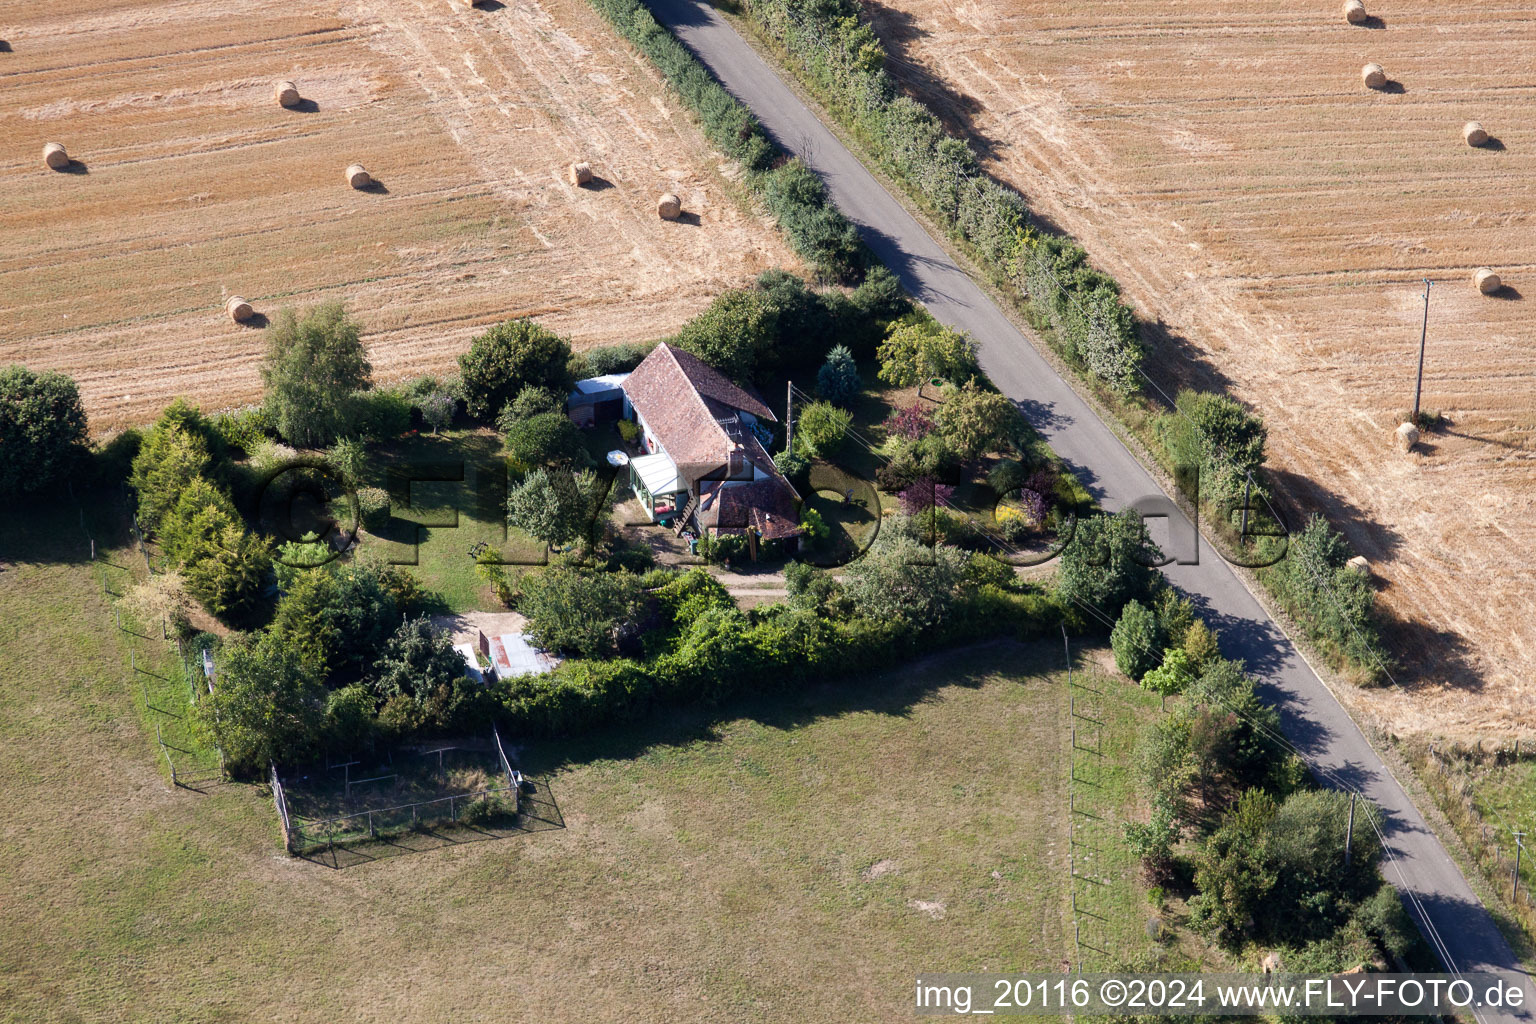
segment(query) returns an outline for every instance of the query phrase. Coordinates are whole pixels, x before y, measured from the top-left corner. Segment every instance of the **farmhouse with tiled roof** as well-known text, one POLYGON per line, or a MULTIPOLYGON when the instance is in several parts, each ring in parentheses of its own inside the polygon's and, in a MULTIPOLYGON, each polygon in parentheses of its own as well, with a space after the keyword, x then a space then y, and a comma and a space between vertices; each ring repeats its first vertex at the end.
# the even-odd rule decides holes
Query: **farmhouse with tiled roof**
MULTIPOLYGON (((774 465, 763 444, 777 418, 764 402, 691 354, 662 342, 628 376, 610 375, 602 386, 619 388, 623 394, 623 416, 639 425, 641 454, 629 462, 631 488, 652 520, 669 523, 674 529, 743 534, 750 530, 766 541, 798 537, 798 495, 774 465)), ((572 398, 573 406, 588 399, 580 384, 572 398)))

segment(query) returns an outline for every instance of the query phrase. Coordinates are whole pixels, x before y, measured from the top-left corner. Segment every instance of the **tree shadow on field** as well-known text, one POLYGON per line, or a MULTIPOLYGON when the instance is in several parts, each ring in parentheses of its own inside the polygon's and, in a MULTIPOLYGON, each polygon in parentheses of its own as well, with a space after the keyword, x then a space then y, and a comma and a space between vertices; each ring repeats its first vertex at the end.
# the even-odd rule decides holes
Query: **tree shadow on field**
POLYGON ((1186 387, 1229 396, 1233 382, 1206 353, 1183 334, 1160 318, 1156 320, 1139 320, 1139 336, 1148 350, 1148 356, 1143 363, 1143 369, 1154 385, 1149 396, 1160 401, 1163 394, 1175 399, 1179 390, 1186 387))
POLYGON ((1290 531, 1299 532, 1313 514, 1321 514, 1344 535, 1352 548, 1372 562, 1386 561, 1397 553, 1403 542, 1401 534, 1373 519, 1359 507, 1328 488, 1318 480, 1273 467, 1266 467, 1266 474, 1274 485, 1275 494, 1271 498, 1290 531))
POLYGON ((684 748, 697 743, 718 743, 725 737, 720 725, 744 718, 784 731, 857 712, 870 712, 908 719, 916 708, 935 699, 935 691, 952 685, 976 689, 997 672, 1032 674, 1055 671, 1060 666, 1060 643, 1001 640, 927 655, 891 668, 837 681, 727 698, 712 708, 694 704, 658 704, 645 716, 565 739, 524 741, 517 760, 542 777, 594 761, 631 759, 662 748, 684 748))
MULTIPOLYGON (((1485 685, 1466 640, 1453 632, 1439 629, 1427 623, 1397 616, 1378 600, 1376 613, 1385 646, 1393 661, 1388 667, 1397 683, 1405 688, 1446 685, 1471 692, 1485 685)), ((1266 472, 1276 486, 1275 503, 1291 532, 1300 532, 1312 514, 1322 514, 1372 566, 1390 561, 1401 549, 1405 540, 1400 533, 1372 519, 1361 509, 1315 480, 1272 467, 1266 472)), ((1392 589, 1390 580, 1372 571, 1372 581, 1378 593, 1392 589)))
POLYGON ((1486 682, 1482 672, 1473 660, 1473 653, 1467 641, 1453 631, 1438 629, 1429 624, 1405 619, 1381 609, 1381 630, 1387 647, 1393 654, 1397 663, 1392 670, 1397 683, 1408 690, 1430 687, 1448 686, 1464 692, 1481 692, 1486 682))
POLYGON ((864 12, 887 52, 887 68, 904 90, 927 105, 945 124, 950 131, 966 139, 979 158, 990 159, 998 156, 998 141, 982 132, 977 125, 977 117, 986 109, 976 99, 958 91, 917 61, 914 43, 928 34, 910 14, 871 0, 863 5, 864 12))

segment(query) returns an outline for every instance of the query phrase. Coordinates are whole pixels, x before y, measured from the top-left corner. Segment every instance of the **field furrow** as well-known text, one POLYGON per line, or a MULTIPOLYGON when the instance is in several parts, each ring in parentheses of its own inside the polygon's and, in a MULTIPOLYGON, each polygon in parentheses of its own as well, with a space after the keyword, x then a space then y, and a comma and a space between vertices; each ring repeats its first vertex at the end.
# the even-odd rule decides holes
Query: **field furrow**
POLYGON ((380 378, 448 370, 476 331, 501 318, 531 314, 570 336, 577 347, 666 335, 723 291, 772 266, 798 266, 770 222, 738 205, 727 168, 647 66, 580 0, 467 7, 410 0, 356 3, 96 0, 67 9, 0 0, 0 34, 12 48, 0 56, 0 361, 71 372, 81 384, 95 432, 152 418, 171 397, 185 393, 212 410, 257 399, 263 334, 222 316, 224 298, 243 294, 264 314, 340 298, 359 316, 380 378), (696 221, 662 223, 652 206, 659 191, 677 191, 696 221), (64 173, 46 171, 39 154, 47 141, 63 142, 77 163, 64 173), (576 189, 563 180, 565 165, 587 159, 602 180, 596 189, 576 189), (344 183, 342 169, 354 161, 366 165, 383 187, 358 193, 344 183), (294 80, 306 101, 298 110, 279 108, 271 90, 278 79, 294 80))
POLYGON ((1031 0, 884 0, 866 5, 905 85, 972 140, 990 170, 1018 187, 1044 217, 1077 236, 1156 327, 1150 368, 1168 385, 1224 383, 1264 413, 1281 480, 1300 508, 1326 509, 1373 564, 1387 605, 1408 624, 1393 638, 1413 699, 1384 694, 1376 708, 1394 727, 1466 733, 1530 731, 1536 685, 1536 306, 1536 12, 1536 5, 1483 0, 1429 5, 1367 0, 1376 28, 1346 25, 1334 0, 1194 5, 1163 0, 1111 0, 1086 6, 1031 0), (1423 404, 1452 420, 1411 458, 1393 450, 1390 431, 1412 406, 1425 277, 1433 278, 1423 404), (1474 269, 1496 267, 1509 287, 1496 297, 1481 297, 1470 284, 1474 269), (1359 69, 1368 62, 1382 63, 1394 84, 1377 93, 1362 88, 1359 69), (1476 118, 1496 139, 1484 149, 1465 146, 1460 128, 1476 118))

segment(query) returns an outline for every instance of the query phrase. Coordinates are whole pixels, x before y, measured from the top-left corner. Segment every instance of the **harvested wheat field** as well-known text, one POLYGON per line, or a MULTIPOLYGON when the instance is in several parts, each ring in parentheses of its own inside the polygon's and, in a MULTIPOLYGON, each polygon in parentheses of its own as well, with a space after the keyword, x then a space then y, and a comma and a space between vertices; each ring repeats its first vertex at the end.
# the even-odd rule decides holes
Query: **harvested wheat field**
POLYGON ((1116 275, 1143 316, 1160 326, 1154 373, 1203 384, 1220 375, 1269 422, 1273 465, 1314 483, 1293 482, 1301 507, 1326 507, 1377 571, 1388 607, 1411 624, 1393 639, 1411 701, 1385 691, 1366 700, 1395 727, 1475 734, 1536 728, 1536 314, 1536 5, 1471 0, 1460 4, 1371 2, 1366 25, 1349 25, 1335 0, 1199 4, 1154 0, 1072 5, 1040 0, 892 0, 869 7, 906 83, 974 140, 991 170, 1023 190, 1039 212, 1083 241, 1097 263, 1116 275), (1392 432, 1411 405, 1425 277, 1434 279, 1423 402, 1453 421, 1408 456, 1394 449, 1392 432), (1494 296, 1479 295, 1472 273, 1487 265, 1509 286, 1494 296), (1382 64, 1390 82, 1373 92, 1360 83, 1364 63, 1382 64), (1482 148, 1468 147, 1462 128, 1477 119, 1493 138, 1482 148))
POLYGON ((580 0, 463 6, 425 0, 366 0, 337 7, 309 0, 134 2, 99 0, 64 6, 0 0, 0 123, 6 125, 0 149, 0 361, 67 371, 79 379, 95 430, 151 418, 172 395, 188 394, 210 409, 248 401, 258 394, 263 317, 281 306, 344 299, 364 324, 377 374, 384 379, 447 368, 478 328, 507 316, 533 315, 582 346, 663 335, 705 306, 716 293, 774 265, 797 265, 768 222, 739 207, 730 174, 653 72, 580 0), (680 194, 693 217, 676 224, 657 221, 653 198, 662 190, 680 194), (242 327, 223 311, 233 294, 248 299, 258 316, 242 327), (591 162, 596 180, 578 190, 563 175, 574 159, 591 162), (63 143, 73 164, 48 170, 39 154, 50 141, 63 143), (343 173, 352 163, 366 167, 375 184, 354 190, 343 173), (279 81, 298 88, 298 106, 282 106, 279 81))

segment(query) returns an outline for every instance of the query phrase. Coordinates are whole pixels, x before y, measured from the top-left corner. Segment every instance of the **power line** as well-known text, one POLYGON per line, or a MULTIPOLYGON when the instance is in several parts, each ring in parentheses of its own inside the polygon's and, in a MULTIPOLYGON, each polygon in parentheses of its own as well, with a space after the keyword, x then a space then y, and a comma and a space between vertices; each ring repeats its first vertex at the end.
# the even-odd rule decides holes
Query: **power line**
MULTIPOLYGON (((1202 694, 1254 730, 1255 734, 1307 762, 1313 773, 1332 784, 1338 790, 1358 797, 1365 796, 1365 817, 1377 836, 1384 854, 1391 863, 1401 882, 1399 889, 1415 909, 1425 935, 1442 961, 1452 973, 1461 974, 1460 970, 1423 903, 1410 886, 1401 863, 1389 845, 1375 814, 1376 806, 1362 790, 1350 784, 1331 769, 1309 763, 1301 750, 1283 735, 1270 729, 1218 694, 1211 692, 1202 694)), ((1078 598, 1073 598, 1073 603, 1105 626, 1113 627, 1113 619, 1102 610, 1078 598)), ((1149 655, 1160 656, 1162 652, 1155 650, 1140 637, 1132 639, 1149 655)))

